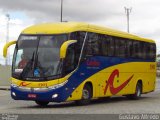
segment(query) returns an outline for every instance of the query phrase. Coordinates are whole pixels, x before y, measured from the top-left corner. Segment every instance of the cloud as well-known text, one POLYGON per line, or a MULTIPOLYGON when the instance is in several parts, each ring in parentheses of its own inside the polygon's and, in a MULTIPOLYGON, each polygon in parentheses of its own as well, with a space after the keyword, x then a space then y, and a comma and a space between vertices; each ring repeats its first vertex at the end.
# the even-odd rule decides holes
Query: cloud
MULTIPOLYGON (((103 0, 98 0, 100 1, 94 0, 90 1, 82 0, 63 0, 63 12, 64 20, 71 21, 95 21, 103 19, 101 18, 106 18, 114 16, 120 15, 124 12, 119 11, 119 7, 120 9, 124 9, 118 4, 125 0, 118 0, 120 1, 117 5, 117 0, 107 0, 109 1, 103 0)), ((37 18, 35 19, 38 21, 59 21, 60 19, 60 1, 62 0, 26 0, 13 0, 14 2, 9 1, 11 0, 0 0, 0 7, 3 8, 4 11, 13 10, 15 11, 18 10, 24 11, 25 13, 31 17, 37 18)))

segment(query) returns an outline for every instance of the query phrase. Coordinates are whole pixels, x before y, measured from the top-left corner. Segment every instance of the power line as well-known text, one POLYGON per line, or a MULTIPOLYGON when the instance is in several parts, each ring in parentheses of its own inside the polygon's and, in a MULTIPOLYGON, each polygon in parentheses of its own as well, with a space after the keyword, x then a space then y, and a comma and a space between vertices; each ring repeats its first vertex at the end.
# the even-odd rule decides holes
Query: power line
POLYGON ((130 30, 130 22, 129 24, 130 20, 130 14, 132 10, 132 8, 130 8, 124 7, 126 15, 127 15, 127 31, 129 34, 130 30))

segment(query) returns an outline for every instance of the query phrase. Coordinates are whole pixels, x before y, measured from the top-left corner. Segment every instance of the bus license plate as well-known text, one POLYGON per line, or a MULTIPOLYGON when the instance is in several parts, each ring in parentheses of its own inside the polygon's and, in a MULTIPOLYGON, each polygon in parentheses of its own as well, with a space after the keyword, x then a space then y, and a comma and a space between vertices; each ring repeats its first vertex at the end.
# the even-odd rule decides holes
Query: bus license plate
POLYGON ((38 96, 35 94, 28 94, 28 98, 36 98, 38 96))

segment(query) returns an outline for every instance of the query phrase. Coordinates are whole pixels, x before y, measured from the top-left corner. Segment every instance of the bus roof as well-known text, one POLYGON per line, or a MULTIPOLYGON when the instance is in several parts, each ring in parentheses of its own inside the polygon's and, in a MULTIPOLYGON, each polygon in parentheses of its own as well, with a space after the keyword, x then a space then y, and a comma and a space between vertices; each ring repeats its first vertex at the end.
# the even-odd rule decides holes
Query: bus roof
POLYGON ((85 23, 77 22, 61 22, 57 23, 44 23, 31 26, 27 28, 22 31, 22 34, 57 34, 68 33, 78 31, 82 31, 93 32, 98 33, 105 34, 118 37, 127 38, 137 40, 143 41, 150 42, 154 43, 154 41, 150 39, 143 38, 135 35, 120 31, 116 30, 110 28, 102 27, 95 25, 85 23))

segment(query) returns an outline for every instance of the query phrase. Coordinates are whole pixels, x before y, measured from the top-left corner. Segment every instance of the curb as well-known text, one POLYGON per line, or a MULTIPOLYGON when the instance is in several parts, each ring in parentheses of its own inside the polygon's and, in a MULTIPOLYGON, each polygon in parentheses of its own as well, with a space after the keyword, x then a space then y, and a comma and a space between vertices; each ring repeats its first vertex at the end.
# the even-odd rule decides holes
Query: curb
POLYGON ((0 86, 0 90, 5 90, 10 91, 10 88, 8 87, 9 88, 5 87, 7 88, 3 87, 2 89, 0 86))

